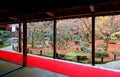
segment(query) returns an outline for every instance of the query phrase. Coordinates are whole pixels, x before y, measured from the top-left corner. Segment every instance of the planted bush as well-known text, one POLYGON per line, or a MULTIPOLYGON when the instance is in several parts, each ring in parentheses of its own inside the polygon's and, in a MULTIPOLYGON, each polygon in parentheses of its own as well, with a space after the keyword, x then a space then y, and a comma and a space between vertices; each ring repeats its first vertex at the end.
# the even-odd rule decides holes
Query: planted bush
POLYGON ((76 59, 79 63, 80 60, 87 60, 87 55, 85 54, 80 54, 76 56, 76 59))
POLYGON ((33 54, 32 50, 29 50, 29 53, 32 54, 33 54))
POLYGON ((102 53, 101 51, 101 56, 104 57, 108 57, 109 56, 108 52, 103 51, 102 53))
POLYGON ((67 54, 68 58, 70 56, 77 56, 79 54, 72 52, 68 52, 67 54))
POLYGON ((103 51, 99 51, 99 50, 95 52, 95 54, 96 56, 101 58, 101 62, 103 63, 104 57, 108 57, 109 56, 108 52, 103 51))
POLYGON ((114 60, 115 60, 118 58, 116 57, 120 55, 120 51, 116 51, 116 50, 112 52, 114 55, 114 60))
POLYGON ((85 51, 87 48, 87 46, 82 46, 80 47, 81 51, 85 51))
POLYGON ((96 50, 95 52, 95 56, 98 57, 102 56, 101 55, 101 51, 100 50, 96 50))
POLYGON ((0 45, 4 44, 3 43, 3 42, 0 38, 0 45))
POLYGON ((67 60, 73 61, 74 59, 78 54, 71 51, 70 50, 67 54, 67 60))
POLYGON ((50 50, 44 50, 43 52, 42 50, 42 55, 49 57, 52 57, 53 56, 53 52, 50 50))
POLYGON ((3 48, 11 45, 8 44, 0 44, 0 48, 3 48))
POLYGON ((65 54, 63 53, 56 53, 56 57, 59 59, 65 59, 65 54))
POLYGON ((108 52, 97 50, 95 53, 96 57, 108 57, 109 56, 108 52))
POLYGON ((120 55, 120 51, 113 51, 112 53, 116 55, 120 55))

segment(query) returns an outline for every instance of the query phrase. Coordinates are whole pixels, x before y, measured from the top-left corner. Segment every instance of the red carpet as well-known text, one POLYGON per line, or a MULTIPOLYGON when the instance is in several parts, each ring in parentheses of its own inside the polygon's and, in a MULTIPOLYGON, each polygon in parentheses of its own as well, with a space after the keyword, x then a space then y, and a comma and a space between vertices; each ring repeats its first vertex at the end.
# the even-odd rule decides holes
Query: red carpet
MULTIPOLYGON (((70 63, 64 62, 53 60, 43 58, 39 57, 32 56, 28 55, 28 66, 32 66, 36 67, 41 68, 55 72, 67 75, 73 77, 120 77, 120 72, 115 72, 101 69, 97 68, 95 68, 87 66, 74 64, 70 63)), ((0 58, 1 58, 15 62, 20 63, 21 65, 22 61, 22 55, 17 53, 8 52, 1 50, 0 51, 0 58)))

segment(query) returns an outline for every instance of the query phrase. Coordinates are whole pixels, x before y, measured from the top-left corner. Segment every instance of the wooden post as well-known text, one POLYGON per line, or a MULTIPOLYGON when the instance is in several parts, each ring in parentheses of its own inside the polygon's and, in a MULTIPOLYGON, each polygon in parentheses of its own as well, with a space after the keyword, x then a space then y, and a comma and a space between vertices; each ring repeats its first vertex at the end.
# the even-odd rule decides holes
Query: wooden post
POLYGON ((95 66, 95 16, 93 11, 92 14, 92 65, 95 66))
POLYGON ((21 51, 21 22, 19 22, 19 54, 21 51))
POLYGON ((27 66, 27 21, 25 20, 23 20, 23 67, 27 66))
POLYGON ((42 50, 40 50, 40 55, 42 55, 42 50))
POLYGON ((56 18, 54 16, 54 22, 53 35, 54 39, 53 40, 53 57, 55 60, 56 56, 56 18))
POLYGON ((117 55, 115 53, 114 55, 114 60, 118 59, 117 58, 117 55))

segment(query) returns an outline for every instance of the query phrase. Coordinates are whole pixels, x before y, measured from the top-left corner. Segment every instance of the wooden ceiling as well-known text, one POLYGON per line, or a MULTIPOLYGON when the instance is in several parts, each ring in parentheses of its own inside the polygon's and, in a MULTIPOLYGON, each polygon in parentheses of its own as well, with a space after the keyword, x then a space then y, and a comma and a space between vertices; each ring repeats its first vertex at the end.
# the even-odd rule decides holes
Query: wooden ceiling
POLYGON ((0 24, 19 23, 19 20, 27 19, 27 21, 36 21, 53 20, 54 16, 55 17, 58 19, 74 18, 77 17, 87 17, 91 16, 92 9, 90 9, 91 5, 93 9, 96 16, 113 15, 119 14, 120 12, 120 0, 27 0, 2 0, 0 2, 0 24))

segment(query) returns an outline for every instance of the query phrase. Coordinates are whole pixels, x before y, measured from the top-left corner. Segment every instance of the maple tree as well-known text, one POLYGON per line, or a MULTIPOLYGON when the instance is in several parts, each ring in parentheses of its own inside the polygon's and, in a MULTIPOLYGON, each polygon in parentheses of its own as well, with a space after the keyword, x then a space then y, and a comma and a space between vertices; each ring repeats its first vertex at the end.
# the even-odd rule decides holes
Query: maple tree
POLYGON ((96 39, 99 34, 99 38, 100 36, 102 40, 103 39, 106 44, 106 48, 105 51, 109 50, 108 49, 108 45, 110 40, 112 40, 112 36, 111 38, 112 34, 113 34, 120 31, 120 25, 118 21, 116 21, 116 17, 118 19, 120 16, 119 15, 117 16, 108 16, 102 17, 104 16, 96 17, 96 28, 95 26, 96 34, 96 39))

